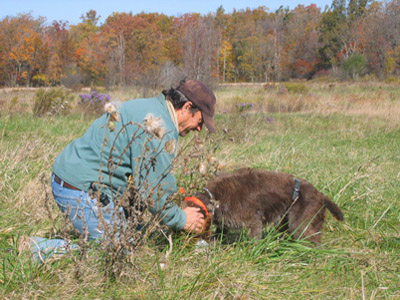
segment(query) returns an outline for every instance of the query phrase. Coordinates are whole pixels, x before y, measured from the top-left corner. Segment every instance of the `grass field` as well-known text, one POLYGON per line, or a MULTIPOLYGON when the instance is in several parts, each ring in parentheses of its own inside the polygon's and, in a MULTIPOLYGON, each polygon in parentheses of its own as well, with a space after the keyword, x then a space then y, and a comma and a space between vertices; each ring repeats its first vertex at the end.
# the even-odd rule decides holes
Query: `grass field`
MULTIPOLYGON (((341 207, 345 217, 345 222, 338 222, 328 212, 322 239, 323 247, 311 248, 305 242, 285 240, 277 232, 266 230, 264 240, 254 241, 244 236, 235 243, 215 243, 204 249, 197 249, 190 237, 182 233, 172 233, 173 248, 162 234, 155 233, 136 253, 127 257, 119 267, 118 276, 110 276, 104 253, 98 248, 84 254, 68 255, 41 265, 33 264, 28 255, 17 255, 18 241, 21 235, 47 236, 55 233, 62 227, 63 221, 50 195, 49 178, 54 159, 69 142, 83 134, 93 119, 75 111, 71 114, 38 118, 32 116, 32 104, 33 92, 0 93, 0 298, 8 299, 400 299, 400 188, 400 86, 375 83, 343 84, 312 84, 285 88, 264 86, 224 87, 216 90, 218 101, 216 124, 219 131, 209 138, 204 130, 199 136, 205 141, 206 149, 215 156, 226 171, 247 166, 290 173, 309 181, 341 207), (56 220, 54 227, 51 217, 56 220)), ((178 184, 194 192, 204 180, 200 175, 189 183, 181 165, 177 165, 178 184)), ((110 95, 123 101, 131 98, 129 92, 113 91, 110 95)), ((185 147, 192 141, 191 136, 181 140, 181 146, 185 147)))

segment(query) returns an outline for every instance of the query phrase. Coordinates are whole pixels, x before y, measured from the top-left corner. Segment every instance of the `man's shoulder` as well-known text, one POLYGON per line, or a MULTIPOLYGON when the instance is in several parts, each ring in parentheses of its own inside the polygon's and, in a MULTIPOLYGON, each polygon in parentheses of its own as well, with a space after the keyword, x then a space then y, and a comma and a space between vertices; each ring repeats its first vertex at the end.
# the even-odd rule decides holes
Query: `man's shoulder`
POLYGON ((161 101, 160 97, 154 97, 150 98, 140 98, 126 101, 121 105, 120 109, 120 113, 123 115, 128 116, 129 119, 134 118, 132 119, 137 119, 137 118, 141 119, 145 117, 149 113, 153 113, 157 115, 161 115, 167 110, 166 106, 165 101, 161 101))
POLYGON ((161 118, 165 126, 169 129, 174 128, 174 124, 173 123, 167 107, 164 95, 160 94, 158 97, 148 98, 140 98, 124 102, 122 106, 120 111, 123 117, 123 119, 132 121, 141 122, 150 115, 152 115, 157 118, 161 118))
POLYGON ((122 105, 126 107, 151 107, 153 108, 157 106, 163 107, 166 105, 162 102, 165 102, 165 99, 163 95, 161 93, 160 95, 156 97, 146 98, 140 98, 129 100, 123 103, 122 105))

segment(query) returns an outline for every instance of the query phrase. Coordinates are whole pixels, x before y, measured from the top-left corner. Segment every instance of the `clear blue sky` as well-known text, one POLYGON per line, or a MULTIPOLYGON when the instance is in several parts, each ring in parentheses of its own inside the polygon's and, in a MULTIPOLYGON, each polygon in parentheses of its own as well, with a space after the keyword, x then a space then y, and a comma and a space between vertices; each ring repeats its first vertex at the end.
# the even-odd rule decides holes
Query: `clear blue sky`
POLYGON ((288 0, 284 1, 274 0, 213 0, 158 0, 97 0, 0 0, 0 20, 7 16, 14 17, 19 13, 31 13, 33 17, 44 16, 49 24, 54 20, 60 20, 67 21, 71 24, 76 24, 80 22, 80 17, 92 9, 96 10, 97 14, 101 16, 100 22, 102 23, 106 18, 114 12, 124 12, 136 14, 142 12, 148 13, 153 12, 163 13, 169 16, 178 16, 185 13, 196 12, 203 14, 210 12, 214 12, 222 5, 227 13, 231 13, 234 9, 238 10, 248 8, 254 9, 260 6, 266 6, 272 13, 281 6, 288 7, 292 9, 301 4, 306 6, 313 3, 323 10, 326 5, 330 6, 333 0, 288 0))

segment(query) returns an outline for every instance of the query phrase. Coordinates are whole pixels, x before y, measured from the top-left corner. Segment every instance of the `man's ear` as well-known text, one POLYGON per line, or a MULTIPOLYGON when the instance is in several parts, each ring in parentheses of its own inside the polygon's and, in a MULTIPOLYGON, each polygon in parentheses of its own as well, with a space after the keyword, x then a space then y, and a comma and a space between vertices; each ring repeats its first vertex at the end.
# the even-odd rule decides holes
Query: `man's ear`
POLYGON ((182 110, 190 110, 192 106, 192 102, 188 101, 187 102, 186 101, 182 107, 182 110))

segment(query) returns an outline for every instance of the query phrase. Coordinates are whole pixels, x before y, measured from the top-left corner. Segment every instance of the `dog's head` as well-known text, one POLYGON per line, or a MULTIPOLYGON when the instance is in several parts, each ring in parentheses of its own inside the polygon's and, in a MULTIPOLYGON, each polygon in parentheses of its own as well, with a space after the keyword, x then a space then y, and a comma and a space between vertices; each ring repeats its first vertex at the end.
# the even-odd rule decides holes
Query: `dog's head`
POLYGON ((201 213, 203 214, 205 221, 203 228, 202 233, 206 233, 206 235, 211 235, 211 227, 214 211, 218 206, 218 202, 213 199, 211 194, 206 192, 197 192, 194 197, 189 197, 185 198, 185 205, 191 207, 195 207, 199 208, 201 213))
MULTIPOLYGON (((201 201, 207 209, 208 212, 212 214, 214 214, 215 209, 219 208, 219 201, 213 198, 213 195, 207 190, 203 192, 197 192, 195 195, 195 197, 201 201)), ((204 208, 202 209, 201 207, 202 210, 201 211, 204 215, 204 208)))

